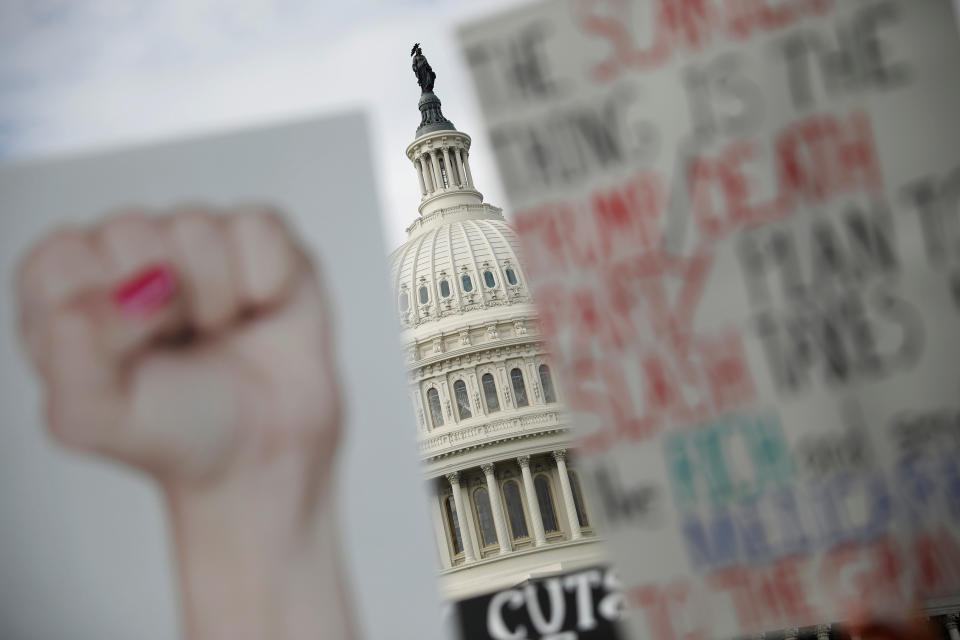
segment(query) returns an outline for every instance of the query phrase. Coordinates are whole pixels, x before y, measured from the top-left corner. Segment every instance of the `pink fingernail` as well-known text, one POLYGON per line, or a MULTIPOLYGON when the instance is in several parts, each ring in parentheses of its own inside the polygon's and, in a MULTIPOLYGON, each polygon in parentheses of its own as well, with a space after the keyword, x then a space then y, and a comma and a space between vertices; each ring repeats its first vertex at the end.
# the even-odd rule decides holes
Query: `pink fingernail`
POLYGON ((145 268, 120 285, 114 292, 113 298, 116 304, 127 314, 139 316, 145 316, 150 315, 166 305, 174 296, 176 292, 176 280, 174 272, 168 265, 157 265, 145 268))

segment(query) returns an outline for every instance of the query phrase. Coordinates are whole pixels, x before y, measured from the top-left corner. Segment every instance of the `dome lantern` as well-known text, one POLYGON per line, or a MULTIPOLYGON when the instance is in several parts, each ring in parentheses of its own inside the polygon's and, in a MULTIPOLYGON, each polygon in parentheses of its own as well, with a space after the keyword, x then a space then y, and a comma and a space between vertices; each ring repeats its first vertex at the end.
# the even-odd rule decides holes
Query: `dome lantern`
MULTIPOLYGON (((421 88, 421 95, 418 105, 421 115, 421 122, 416 132, 416 138, 407 148, 406 152, 417 173, 421 199, 419 210, 422 219, 454 207, 468 206, 483 207, 483 196, 475 189, 469 162, 470 136, 455 129, 454 125, 442 114, 440 101, 433 91, 436 75, 417 42, 411 51, 413 71, 421 88)), ((411 228, 423 226, 415 223, 411 228)))

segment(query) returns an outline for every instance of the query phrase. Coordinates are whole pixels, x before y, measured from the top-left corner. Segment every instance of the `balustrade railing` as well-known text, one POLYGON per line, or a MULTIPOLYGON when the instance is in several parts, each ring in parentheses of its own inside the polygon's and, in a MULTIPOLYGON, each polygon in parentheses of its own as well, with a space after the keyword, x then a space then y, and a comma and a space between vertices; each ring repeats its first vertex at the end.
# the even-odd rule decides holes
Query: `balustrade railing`
POLYGON ((566 428, 559 412, 550 411, 493 420, 452 429, 443 433, 421 437, 418 444, 421 455, 432 455, 463 447, 486 443, 490 441, 555 428, 566 428))

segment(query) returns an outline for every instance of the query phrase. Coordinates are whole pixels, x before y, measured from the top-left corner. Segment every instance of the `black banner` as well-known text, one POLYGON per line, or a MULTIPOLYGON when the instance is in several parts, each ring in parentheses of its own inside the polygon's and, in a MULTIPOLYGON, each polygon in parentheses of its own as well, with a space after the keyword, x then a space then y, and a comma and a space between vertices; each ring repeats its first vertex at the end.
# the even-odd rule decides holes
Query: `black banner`
POLYGON ((527 582, 518 586, 456 603, 456 609, 459 616, 462 640, 620 640, 617 623, 621 616, 623 597, 619 590, 619 584, 611 570, 603 568, 592 568, 580 571, 527 582))

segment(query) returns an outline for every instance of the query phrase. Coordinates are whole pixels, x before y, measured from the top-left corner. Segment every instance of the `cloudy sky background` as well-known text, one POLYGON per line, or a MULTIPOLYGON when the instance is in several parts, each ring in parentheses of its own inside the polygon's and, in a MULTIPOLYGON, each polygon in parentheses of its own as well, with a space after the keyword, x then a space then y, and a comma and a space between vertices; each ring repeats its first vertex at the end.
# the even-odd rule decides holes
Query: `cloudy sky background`
POLYGON ((475 138, 472 167, 476 183, 489 202, 503 205, 502 192, 481 127, 476 101, 455 42, 455 27, 473 17, 519 4, 524 0, 117 0, 0 0, 0 162, 14 162, 277 121, 358 107, 367 109, 373 131, 376 181, 385 218, 385 238, 390 249, 405 241, 404 229, 416 215, 419 195, 416 174, 403 152, 419 123, 419 88, 411 71, 409 52, 414 41, 420 41, 438 76, 436 88, 449 120, 475 138))
POLYGON ((404 229, 417 214, 418 188, 415 172, 403 153, 419 122, 417 86, 410 67, 409 50, 419 40, 438 75, 437 90, 447 115, 460 130, 474 135, 473 172, 477 185, 491 203, 505 204, 469 81, 455 41, 455 27, 474 17, 521 4, 527 0, 0 0, 0 163, 233 128, 361 106, 368 111, 373 135, 376 182, 384 215, 385 240, 391 250, 405 240, 404 229))

